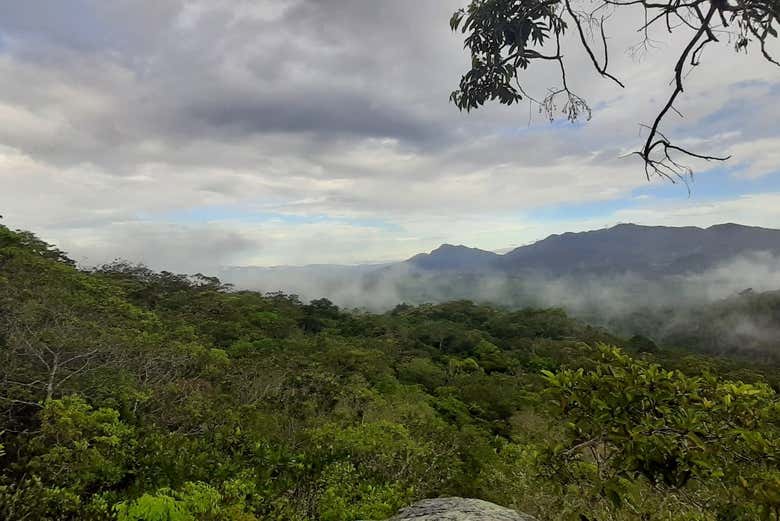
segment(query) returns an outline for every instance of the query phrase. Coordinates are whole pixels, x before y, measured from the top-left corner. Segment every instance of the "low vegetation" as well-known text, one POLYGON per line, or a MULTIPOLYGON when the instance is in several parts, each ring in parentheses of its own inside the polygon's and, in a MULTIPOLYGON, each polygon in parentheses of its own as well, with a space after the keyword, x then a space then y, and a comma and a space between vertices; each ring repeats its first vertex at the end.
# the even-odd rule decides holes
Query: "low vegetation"
POLYGON ((707 520, 780 519, 780 415, 775 368, 668 350, 642 337, 624 339, 571 319, 561 310, 509 310, 459 301, 441 305, 399 306, 384 315, 342 310, 325 299, 304 303, 292 295, 235 291, 213 278, 153 272, 141 266, 117 263, 89 271, 79 270, 63 253, 29 233, 0 228, 0 516, 8 520, 325 520, 384 519, 402 506, 420 498, 453 495, 482 498, 550 520, 707 520))

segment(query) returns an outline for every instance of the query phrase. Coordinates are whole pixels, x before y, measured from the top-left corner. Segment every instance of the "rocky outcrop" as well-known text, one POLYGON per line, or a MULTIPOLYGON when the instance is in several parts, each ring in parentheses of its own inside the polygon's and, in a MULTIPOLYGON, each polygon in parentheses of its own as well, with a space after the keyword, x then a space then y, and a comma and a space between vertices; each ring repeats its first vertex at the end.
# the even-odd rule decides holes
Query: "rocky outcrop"
POLYGON ((453 497, 448 498, 426 499, 413 504, 403 509, 388 521, 537 521, 532 517, 482 500, 453 497))

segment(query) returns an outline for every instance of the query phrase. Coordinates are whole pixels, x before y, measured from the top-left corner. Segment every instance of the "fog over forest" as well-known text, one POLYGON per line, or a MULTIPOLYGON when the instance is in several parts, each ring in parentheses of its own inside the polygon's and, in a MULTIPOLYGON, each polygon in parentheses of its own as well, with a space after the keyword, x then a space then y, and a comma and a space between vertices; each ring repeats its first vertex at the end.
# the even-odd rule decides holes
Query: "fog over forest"
POLYGON ((709 303, 735 295, 745 290, 770 291, 780 288, 780 259, 769 252, 755 252, 734 258, 704 272, 650 279, 641 275, 631 274, 601 276, 587 275, 551 277, 541 273, 518 276, 497 273, 467 274, 428 273, 403 264, 381 265, 322 265, 264 268, 242 267, 224 269, 219 274, 222 280, 235 285, 237 289, 248 289, 265 292, 279 291, 298 295, 305 301, 324 297, 343 307, 383 311, 403 302, 411 303, 440 302, 455 299, 465 299, 515 307, 520 306, 563 307, 576 313, 596 309, 609 315, 620 314, 643 308, 661 308, 680 304, 692 305, 709 303))
POLYGON ((1 521, 780 521, 780 0, 0 0, 0 490, 1 521))

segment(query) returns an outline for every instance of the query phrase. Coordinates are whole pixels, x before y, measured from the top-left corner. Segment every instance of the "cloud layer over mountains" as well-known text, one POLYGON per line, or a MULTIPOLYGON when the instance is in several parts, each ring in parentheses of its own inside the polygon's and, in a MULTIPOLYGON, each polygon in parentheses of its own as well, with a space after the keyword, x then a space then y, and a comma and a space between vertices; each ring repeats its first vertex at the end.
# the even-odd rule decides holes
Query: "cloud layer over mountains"
MULTIPOLYGON (((140 0, 50 2, 0 2, 0 148, 0 208, 10 226, 35 230, 88 265, 123 257, 176 271, 209 271, 221 266, 380 261, 402 258, 444 242, 465 242, 490 250, 570 229, 584 229, 624 220, 671 224, 710 224, 727 219, 766 225, 777 222, 778 192, 776 152, 780 147, 777 71, 760 65, 760 58, 735 54, 726 42, 704 54, 704 65, 691 75, 679 108, 687 117, 671 121, 665 130, 704 151, 732 151, 737 158, 720 174, 702 170, 691 201, 683 188, 648 187, 636 162, 617 158, 639 144, 638 124, 653 117, 669 84, 668 55, 681 43, 658 34, 659 46, 639 61, 621 50, 636 43, 640 12, 617 15, 611 20, 612 65, 629 86, 624 91, 596 77, 583 55, 567 44, 572 86, 594 106, 594 120, 584 125, 550 124, 526 107, 489 107, 471 114, 460 114, 446 99, 469 62, 447 24, 450 13, 465 3, 459 0, 370 2, 355 0, 140 0), (727 193, 705 188, 729 185, 727 193), (762 201, 752 199, 760 186, 762 201)), ((544 92, 555 72, 541 68, 529 82, 531 92, 544 92)))
POLYGON ((777 290, 780 286, 780 231, 727 224, 704 229, 620 225, 610 229, 552 236, 540 242, 499 255, 474 249, 446 245, 429 254, 421 254, 401 263, 356 266, 322 265, 269 268, 234 268, 222 272, 222 278, 240 288, 295 293, 305 300, 326 297, 342 306, 386 310, 402 302, 419 303, 464 299, 518 307, 562 307, 581 316, 596 315, 601 318, 625 315, 644 309, 657 309, 701 305, 736 295, 748 289, 756 292, 777 290))

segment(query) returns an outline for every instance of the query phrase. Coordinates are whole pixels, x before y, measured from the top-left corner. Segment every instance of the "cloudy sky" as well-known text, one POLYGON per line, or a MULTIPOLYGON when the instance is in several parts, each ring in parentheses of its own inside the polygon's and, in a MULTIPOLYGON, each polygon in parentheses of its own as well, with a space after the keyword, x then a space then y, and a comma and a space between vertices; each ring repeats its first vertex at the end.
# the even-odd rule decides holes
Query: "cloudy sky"
MULTIPOLYGON (((668 94, 672 57, 684 41, 657 33, 655 47, 641 57, 624 51, 637 42, 641 13, 631 11, 611 19, 611 68, 628 86, 623 90, 595 75, 572 42, 563 42, 572 88, 595 108, 590 123, 549 122, 528 106, 495 106, 463 115, 447 100, 468 63, 459 35, 450 32, 447 19, 463 0, 0 0, 0 211, 7 226, 32 230, 89 266, 121 257, 176 271, 210 270, 219 266, 370 262, 400 259, 449 241, 493 250, 523 244, 557 232, 599 228, 621 222, 703 226, 727 221, 780 228, 780 72, 754 55, 736 54, 726 40, 705 50, 703 64, 688 76, 686 92, 677 106, 685 117, 671 116, 663 130, 700 151, 734 154, 726 165, 699 165, 690 196, 684 186, 646 180, 638 161, 619 157, 641 145, 639 123, 651 121, 668 94)), ((553 70, 534 68, 526 86, 537 95, 556 83, 553 70)))

